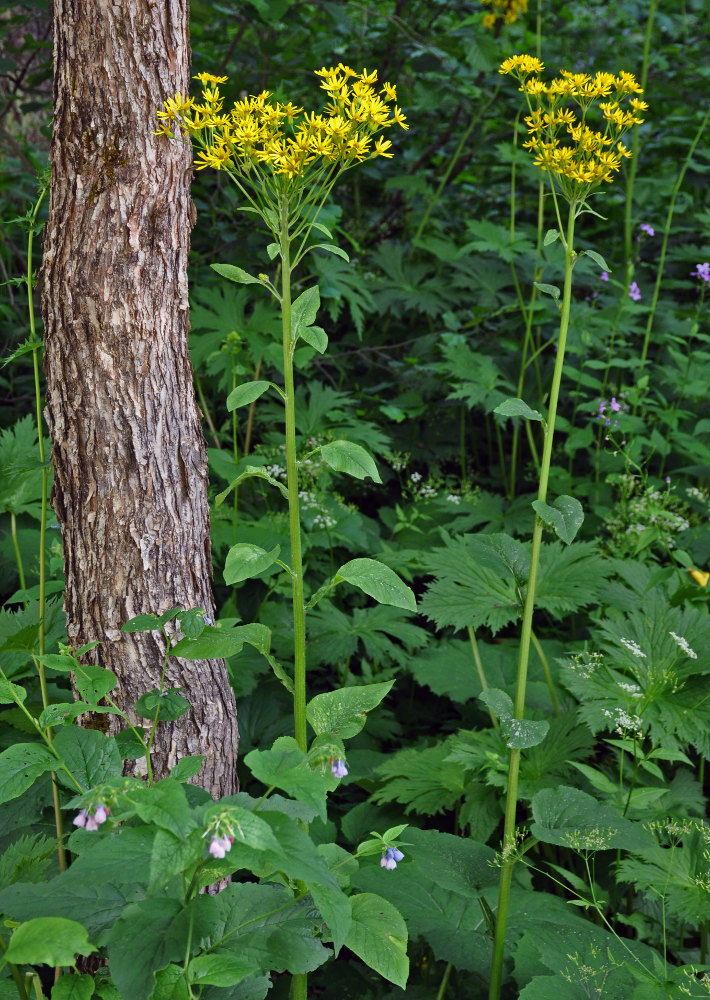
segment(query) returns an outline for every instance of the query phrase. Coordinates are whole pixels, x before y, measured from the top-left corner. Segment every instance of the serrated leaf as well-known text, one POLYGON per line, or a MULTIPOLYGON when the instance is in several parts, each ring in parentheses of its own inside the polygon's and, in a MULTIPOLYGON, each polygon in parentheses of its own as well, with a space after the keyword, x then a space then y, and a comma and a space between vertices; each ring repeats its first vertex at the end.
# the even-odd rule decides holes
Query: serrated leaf
POLYGON ((542 421, 543 417, 539 412, 532 409, 521 399, 517 398, 511 398, 504 401, 494 408, 493 412, 508 417, 518 416, 528 420, 538 421, 542 421))
POLYGON ((541 292, 552 297, 557 301, 560 297, 560 291, 559 287, 549 284, 535 281, 533 283, 536 288, 541 292))
POLYGON ((280 546, 276 545, 273 549, 267 551, 259 546, 248 543, 238 543, 230 548, 225 562, 224 579, 226 584, 231 585, 258 576, 275 562, 280 553, 280 546))
POLYGON ((20 796, 31 786, 37 777, 57 767, 60 761, 43 745, 27 743, 15 743, 0 754, 0 803, 4 803, 20 796))
POLYGON ((52 966, 72 966, 77 955, 88 955, 98 950, 89 942, 86 929, 77 921, 56 917, 43 917, 30 920, 22 924, 14 931, 4 955, 5 960, 14 964, 46 964, 52 966))
POLYGON ((554 499, 552 506, 541 500, 532 501, 532 507, 543 522, 553 528, 558 536, 568 545, 574 540, 584 520, 584 513, 581 503, 575 498, 564 495, 554 499))
POLYGON ((179 693, 179 689, 167 689, 162 692, 157 688, 143 694, 138 700, 135 707, 136 714, 152 721, 157 717, 157 721, 173 721, 185 715, 190 708, 190 702, 179 693))
POLYGON ((373 459, 367 451, 359 445, 348 441, 341 440, 328 443, 322 446, 321 455, 328 466, 336 471, 346 473, 358 479, 364 479, 369 476, 376 483, 382 482, 375 463, 373 459))
POLYGON ((306 754, 301 751, 293 737, 279 737, 270 750, 252 750, 244 759, 254 776, 266 786, 274 785, 316 810, 324 821, 326 817, 326 791, 334 787, 337 781, 329 773, 325 774, 311 770, 306 754))
POLYGON ((242 406, 250 404, 264 394, 271 386, 270 381, 258 380, 254 380, 235 387, 229 394, 226 401, 227 410, 230 412, 242 406))
POLYGON ((397 575, 392 569, 376 560, 365 558, 358 558, 350 561, 339 568, 335 577, 336 582, 342 580, 358 588, 382 604, 402 608, 415 612, 417 608, 414 593, 397 575))
POLYGON ((360 732, 365 723, 365 713, 372 710, 386 697, 394 683, 394 680, 370 685, 355 686, 327 692, 317 695, 306 706, 306 718, 316 734, 331 734, 342 739, 352 738, 360 732))
POLYGON ((260 278, 254 276, 245 271, 241 268, 228 264, 210 264, 211 268, 219 274, 227 279, 237 283, 246 284, 253 283, 262 285, 263 283, 260 278))

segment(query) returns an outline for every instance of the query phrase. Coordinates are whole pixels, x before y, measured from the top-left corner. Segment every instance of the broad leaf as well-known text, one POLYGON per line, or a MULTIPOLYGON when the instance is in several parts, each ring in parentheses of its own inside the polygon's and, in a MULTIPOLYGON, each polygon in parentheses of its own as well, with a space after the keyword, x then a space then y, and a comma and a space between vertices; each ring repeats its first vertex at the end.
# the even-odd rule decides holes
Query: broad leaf
POLYGON ((258 576, 275 562, 281 552, 278 544, 268 552, 259 546, 247 543, 238 543, 230 548, 225 561, 224 578, 226 584, 231 585, 258 576))
POLYGON ((261 279, 252 275, 240 268, 236 266, 228 264, 217 264, 210 264, 212 269, 222 276, 237 283, 246 284, 252 283, 259 284, 263 284, 261 279))
POLYGON ((365 724, 365 713, 376 707, 389 692, 394 680, 370 685, 348 687, 316 695, 306 706, 306 717, 316 734, 329 734, 344 739, 351 738, 358 734, 365 724))
POLYGON ((352 908, 352 924, 345 943, 363 962, 386 979, 405 989, 409 971, 409 961, 407 955, 407 928, 402 916, 394 906, 380 896, 370 893, 362 893, 351 898, 352 908))
POLYGON ((544 789, 535 796, 532 803, 533 822, 530 829, 533 836, 545 843, 572 848, 580 851, 618 849, 643 851, 654 842, 641 824, 632 822, 622 816, 611 806, 578 789, 563 785, 555 789, 544 789))
POLYGON ((581 503, 575 498, 563 495, 554 500, 552 506, 543 501, 537 500, 532 502, 532 507, 543 522, 553 528, 558 536, 568 545, 573 541, 584 520, 584 513, 581 503))
POLYGON ((537 421, 542 421, 543 417, 539 412, 530 408, 522 399, 516 398, 513 398, 502 401, 492 412, 508 417, 521 417, 528 420, 537 421))
POLYGON ((86 956, 97 950, 89 941, 86 929, 78 922, 64 918, 52 917, 43 917, 33 919, 20 925, 14 932, 4 956, 6 961, 16 964, 46 964, 52 966, 70 966, 74 964, 76 955, 86 956))
POLYGON ((268 787, 272 785, 279 788, 315 809, 325 822, 326 816, 326 791, 335 787, 336 781, 329 773, 325 774, 311 770, 306 755, 300 750, 293 737, 279 737, 270 750, 252 750, 244 759, 245 764, 249 767, 255 777, 268 787))
POLYGON ((376 560, 365 558, 353 559, 340 567, 335 576, 335 582, 344 581, 358 588, 381 604, 394 606, 415 612, 417 608, 414 593, 397 575, 393 570, 376 560))
MULTIPOLYGON (((81 787, 87 790, 97 784, 110 778, 120 776, 122 772, 122 759, 114 738, 108 736, 97 730, 84 729, 77 726, 61 728, 54 737, 54 747, 64 759, 64 763, 81 787)), ((60 770, 57 775, 58 779, 74 791, 75 787, 60 770)))
POLYGON ((226 400, 227 410, 231 412, 237 408, 251 403, 264 394, 272 384, 268 381, 258 380, 254 380, 238 386, 230 392, 226 400))
POLYGON ((43 745, 27 743, 15 743, 0 754, 0 804, 21 796, 31 786, 37 777, 56 768, 58 764, 57 758, 43 745))
POLYGON ((382 482, 375 463, 367 451, 359 445, 352 442, 342 440, 328 443, 322 446, 321 451, 322 458, 328 466, 336 471, 346 473, 358 479, 369 477, 376 483, 382 482))

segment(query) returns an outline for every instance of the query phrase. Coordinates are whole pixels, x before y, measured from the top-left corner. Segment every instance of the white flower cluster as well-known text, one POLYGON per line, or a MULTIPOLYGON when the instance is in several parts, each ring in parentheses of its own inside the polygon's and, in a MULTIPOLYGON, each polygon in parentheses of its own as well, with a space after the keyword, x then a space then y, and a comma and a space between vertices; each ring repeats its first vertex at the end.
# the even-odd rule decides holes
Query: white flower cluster
POLYGON ((637 684, 624 682, 618 682, 619 687, 629 698, 637 699, 642 697, 643 693, 637 684))
POLYGON ((616 708, 613 712, 609 710, 604 710, 604 716, 612 720, 614 729, 623 739, 632 738, 641 740, 645 737, 641 719, 638 715, 627 713, 625 709, 621 708, 616 708))
POLYGON ((646 654, 641 649, 637 643, 633 640, 621 637, 620 640, 621 644, 625 646, 633 655, 639 658, 646 658, 646 654))
POLYGON ((274 479, 281 479, 286 478, 287 469, 275 463, 274 464, 265 466, 264 471, 274 479))
POLYGON ((446 497, 446 501, 455 505, 460 504, 461 500, 461 496, 456 494, 450 494, 446 497))
POLYGON ((668 632, 676 643, 687 656, 692 659, 698 659, 697 654, 690 646, 686 639, 672 631, 668 632))
POLYGON ((578 674, 585 680, 590 678, 603 664, 603 655, 599 652, 584 652, 575 654, 569 661, 569 669, 578 674))

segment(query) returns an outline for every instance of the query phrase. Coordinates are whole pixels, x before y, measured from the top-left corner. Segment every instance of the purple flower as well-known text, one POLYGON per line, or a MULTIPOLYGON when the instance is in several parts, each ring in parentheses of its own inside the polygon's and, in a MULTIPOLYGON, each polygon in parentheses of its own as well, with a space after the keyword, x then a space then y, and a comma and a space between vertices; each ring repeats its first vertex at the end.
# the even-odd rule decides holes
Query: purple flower
POLYGON ((82 827, 90 832, 94 832, 98 829, 100 825, 106 822, 110 810, 103 803, 99 803, 91 814, 85 810, 80 811, 73 819, 73 824, 78 827, 82 827))
POLYGON ((628 296, 634 301, 639 301, 642 296, 638 285, 635 281, 631 283, 628 293, 628 296))
POLYGON ((398 849, 393 847, 388 847, 382 856, 380 862, 380 866, 385 868, 388 870, 394 870, 399 862, 404 859, 405 854, 398 849))
POLYGON ((85 827, 88 819, 88 815, 86 811, 82 810, 75 816, 73 820, 73 824, 78 827, 85 827))
POLYGON ((610 409, 615 412, 620 411, 621 405, 617 401, 615 397, 612 397, 610 405, 610 409))
POLYGON ((213 836, 208 849, 210 854, 214 857, 222 860, 230 849, 234 840, 229 837, 223 837, 213 836))
POLYGON ((331 771, 334 777, 339 778, 337 779, 343 778, 348 775, 348 769, 343 760, 334 760, 331 757, 331 771))
POLYGON ((696 270, 690 273, 691 276, 700 278, 710 284, 710 263, 706 262, 704 263, 700 263, 696 265, 696 270))
POLYGON ((100 825, 106 822, 107 816, 109 811, 105 805, 99 804, 95 810, 93 817, 96 823, 100 825))
POLYGON ((203 620, 206 626, 210 626, 214 625, 214 621, 209 615, 205 614, 203 616, 203 620))
POLYGON ((653 227, 648 224, 644 223, 640 225, 640 229, 644 232, 649 236, 652 237, 655 235, 655 231, 653 227))
POLYGON ((602 281, 607 282, 609 281, 609 275, 607 271, 602 271, 600 276, 602 281))
POLYGON ((86 821, 85 829, 90 832, 94 832, 98 830, 99 826, 97 821, 94 816, 89 816, 86 821))

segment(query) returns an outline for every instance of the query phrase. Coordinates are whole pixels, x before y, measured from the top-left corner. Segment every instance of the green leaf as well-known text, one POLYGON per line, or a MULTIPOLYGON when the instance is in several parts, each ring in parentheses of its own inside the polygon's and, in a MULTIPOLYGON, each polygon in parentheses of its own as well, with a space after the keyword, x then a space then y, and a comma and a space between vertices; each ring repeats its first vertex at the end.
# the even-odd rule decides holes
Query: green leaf
POLYGON ((190 660, 227 658, 241 652, 245 642, 256 647, 263 655, 267 656, 270 645, 270 630, 265 626, 258 623, 252 623, 228 629, 207 627, 197 639, 182 639, 170 650, 170 655, 190 660))
POLYGON ((358 734, 365 724, 365 713, 375 708, 385 698, 395 681, 394 680, 370 685, 342 688, 317 695, 306 706, 306 717, 316 734, 329 734, 344 739, 351 738, 358 734))
POLYGON ((300 331, 300 338, 307 343, 317 351, 322 354, 325 352, 328 346, 328 337, 324 330, 318 326, 310 326, 300 331))
POLYGON ((604 271, 611 273, 611 270, 605 261, 602 255, 595 251, 591 250, 585 250, 581 252, 590 257, 604 271))
POLYGON ((518 416, 528 420, 539 421, 543 420, 542 415, 537 411, 531 409, 522 399, 516 398, 508 398, 494 408, 493 412, 507 417, 518 416))
POLYGON ((4 803, 20 796, 31 786, 37 777, 56 768, 60 762, 44 745, 27 743, 18 743, 12 745, 0 754, 0 803, 4 803))
POLYGON ((80 696, 87 702, 94 705, 116 686, 117 682, 116 675, 110 670, 97 665, 85 665, 77 664, 75 671, 75 685, 80 696))
POLYGON ((27 921, 15 929, 4 957, 6 961, 16 964, 46 964, 52 966, 73 966, 77 954, 85 956, 97 950, 89 941, 86 929, 80 924, 72 920, 55 917, 42 917, 27 921))
POLYGON ((143 694, 138 700, 135 707, 136 714, 147 719, 161 721, 173 721, 185 715, 190 710, 190 702, 179 693, 179 689, 171 689, 165 690, 161 693, 159 689, 154 689, 143 694))
POLYGON ((0 676, 0 704, 21 704, 26 700, 27 693, 24 687, 15 684, 0 676))
POLYGON ((196 825, 186 796, 184 785, 169 776, 157 782, 152 786, 145 786, 138 789, 138 793, 130 796, 130 800, 142 820, 146 823, 153 823, 177 837, 186 837, 196 825))
POLYGON ((279 544, 269 551, 259 546, 247 543, 238 543, 231 547, 227 555, 224 571, 224 579, 226 584, 231 585, 258 576, 275 562, 281 552, 279 544))
POLYGON ((389 605, 416 612, 417 608, 414 593, 397 575, 393 570, 376 560, 365 558, 359 558, 350 561, 339 568, 335 577, 336 582, 344 581, 358 588, 381 604, 389 605))
POLYGON ((325 822, 326 816, 326 791, 333 788, 337 782, 329 773, 325 774, 311 770, 306 755, 301 751, 293 738, 284 736, 277 739, 270 750, 252 750, 244 759, 254 776, 265 785, 279 788, 313 808, 325 822))
POLYGON ((64 974, 53 986, 51 996, 51 1000, 91 1000, 93 995, 95 982, 93 976, 87 974, 77 975, 64 974))
POLYGON ((399 912, 391 903, 379 896, 371 893, 362 893, 351 898, 352 908, 352 925, 345 943, 363 962, 386 979, 405 990, 409 970, 409 961, 407 955, 407 930, 404 920, 399 912))
POLYGON ((280 253, 280 245, 274 242, 269 244, 268 244, 266 248, 269 259, 273 261, 280 253))
POLYGON ((328 466, 338 472, 343 472, 359 479, 364 479, 369 476, 376 483, 382 482, 375 463, 373 459, 365 449, 358 445, 348 441, 341 440, 328 443, 322 446, 321 455, 328 466))
POLYGON ((255 277, 242 269, 233 265, 227 264, 210 264, 212 269, 222 276, 237 283, 246 284, 253 283, 262 285, 263 283, 260 278, 255 277))
POLYGON ((200 986, 209 985, 219 987, 230 987, 252 973, 260 970, 260 965, 252 959, 244 958, 225 951, 199 955, 191 960, 188 969, 188 974, 191 984, 200 986))
POLYGON ((170 776, 177 781, 184 782, 197 775, 199 772, 205 759, 205 755, 191 755, 180 758, 171 771, 170 776))
POLYGON ((251 403, 260 397, 271 387, 272 383, 268 381, 258 380, 254 380, 238 386, 230 392, 226 400, 227 410, 232 411, 240 407, 251 403))
POLYGON ((542 842, 582 850, 626 849, 642 852, 653 844, 653 840, 640 823, 634 823, 623 817, 611 806, 578 789, 563 785, 556 788, 543 789, 534 796, 532 803, 533 822, 530 829, 531 834, 542 842))
POLYGON ((549 730, 549 723, 545 721, 538 721, 526 719, 512 719, 501 728, 508 748, 523 749, 535 747, 545 739, 549 730))
POLYGON ((336 245, 332 244, 321 243, 312 245, 308 250, 317 249, 323 249, 340 257, 348 263, 350 262, 349 255, 341 248, 336 245))
POLYGON ((311 884, 309 886, 311 895, 329 929, 333 942, 336 957, 346 940, 352 926, 352 911, 349 897, 337 886, 329 885, 324 886, 311 884))
MULTIPOLYGON (((99 731, 72 726, 60 729, 54 737, 53 746, 64 759, 64 764, 80 785, 87 790, 97 784, 110 778, 120 776, 122 772, 122 760, 115 740, 99 731)), ((75 787, 60 770, 56 777, 74 791, 75 787)))
POLYGON ((315 321, 320 304, 320 296, 319 289, 317 284, 302 293, 291 305, 291 340, 294 344, 304 330, 312 325, 315 321))
POLYGON ((62 703, 55 703, 48 706, 41 713, 39 717, 38 723, 42 729, 59 725, 63 725, 71 722, 80 715, 91 710, 95 707, 79 701, 80 702, 62 703))
POLYGON ((263 479, 279 490, 284 498, 288 500, 288 492, 285 485, 264 471, 264 469, 258 466, 247 466, 240 475, 235 478, 225 490, 215 496, 215 505, 220 506, 231 491, 243 481, 248 478, 259 478, 263 479))
POLYGON ((116 734, 114 738, 118 747, 120 755, 123 760, 138 759, 146 754, 146 746, 141 740, 145 738, 145 730, 141 726, 136 726, 135 730, 128 728, 116 734))
POLYGON ((180 918, 183 907, 179 900, 155 896, 128 906, 112 929, 108 945, 109 966, 112 978, 122 997, 147 998, 152 994, 155 973, 172 961, 176 962, 184 958, 188 928, 180 918))
POLYGON ((559 287, 549 284, 537 282, 533 282, 534 285, 541 293, 552 296, 555 300, 559 300, 561 294, 559 287))
POLYGON ((558 240, 560 236, 559 229, 548 229, 544 238, 543 243, 544 246, 548 246, 558 240))
POLYGON ((568 545, 573 541, 584 519, 584 513, 581 503, 575 498, 565 495, 555 498, 552 506, 541 500, 532 501, 532 507, 543 522, 553 528, 558 536, 568 545))

